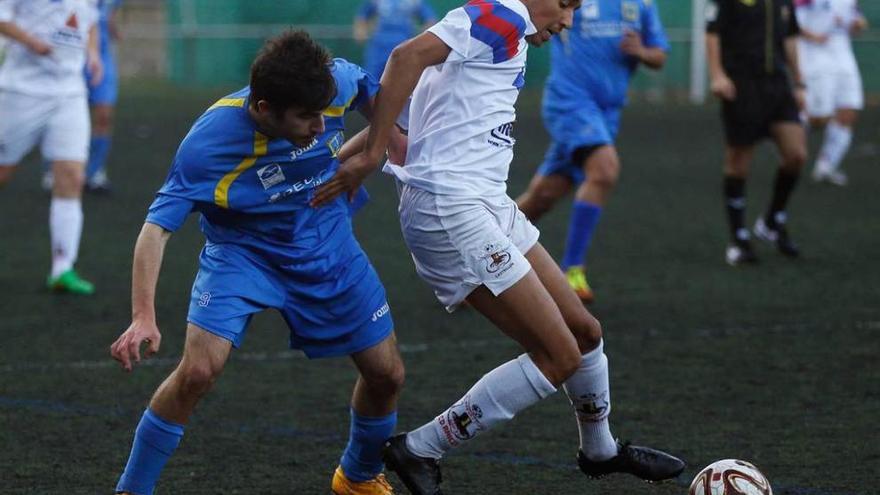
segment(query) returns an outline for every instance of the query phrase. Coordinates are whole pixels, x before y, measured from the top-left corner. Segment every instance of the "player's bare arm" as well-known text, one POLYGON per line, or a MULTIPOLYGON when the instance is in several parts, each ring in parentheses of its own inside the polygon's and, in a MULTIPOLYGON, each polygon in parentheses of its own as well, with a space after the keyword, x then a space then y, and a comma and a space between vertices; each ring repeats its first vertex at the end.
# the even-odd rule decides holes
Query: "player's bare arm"
POLYGON ((818 44, 823 44, 827 42, 830 37, 826 34, 814 32, 801 28, 800 36, 806 40, 818 44))
POLYGON ((132 274, 132 321, 129 327, 111 346, 111 357, 120 362, 125 371, 131 371, 134 363, 140 362, 140 348, 143 343, 149 344, 144 357, 149 357, 159 351, 161 336, 156 322, 154 301, 157 283, 166 244, 172 233, 153 223, 145 223, 138 237, 134 252, 132 274))
POLYGON ((9 38, 25 46, 32 52, 42 56, 49 55, 52 51, 52 47, 48 44, 38 38, 31 35, 12 22, 0 22, 0 34, 9 38))
POLYGON ((645 46, 642 42, 641 36, 636 32, 628 29, 624 34, 621 44, 621 48, 622 52, 639 60, 639 62, 652 69, 658 70, 662 68, 665 64, 667 57, 666 51, 662 48, 645 46))
POLYGON ((407 100, 412 93, 425 68, 445 62, 451 50, 440 38, 430 32, 426 32, 396 47, 389 60, 382 78, 382 88, 376 97, 371 109, 371 123, 364 151, 343 162, 333 179, 318 189, 310 204, 315 207, 328 203, 344 192, 352 194, 369 174, 376 170, 390 143, 392 134, 399 133, 395 123, 407 100))
POLYGON ((721 62, 721 50, 720 41, 718 35, 714 33, 706 33, 707 62, 708 62, 711 90, 714 95, 720 98, 731 101, 736 98, 736 89, 734 84, 725 71, 721 62))
POLYGON ((98 86, 104 78, 104 69, 100 51, 100 36, 97 24, 92 26, 89 32, 89 36, 87 58, 87 64, 91 77, 88 83, 92 86, 98 86))

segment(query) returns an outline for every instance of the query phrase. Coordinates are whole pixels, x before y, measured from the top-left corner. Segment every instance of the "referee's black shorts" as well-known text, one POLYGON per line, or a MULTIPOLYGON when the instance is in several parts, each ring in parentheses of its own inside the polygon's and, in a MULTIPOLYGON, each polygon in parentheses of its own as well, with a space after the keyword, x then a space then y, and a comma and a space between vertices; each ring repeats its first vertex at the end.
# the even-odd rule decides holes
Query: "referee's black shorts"
POLYGON ((771 125, 786 122, 800 123, 799 110, 793 94, 793 89, 785 75, 755 78, 732 78, 736 91, 736 98, 732 101, 722 100, 722 118, 727 144, 734 146, 746 146, 754 144, 770 135, 771 125))

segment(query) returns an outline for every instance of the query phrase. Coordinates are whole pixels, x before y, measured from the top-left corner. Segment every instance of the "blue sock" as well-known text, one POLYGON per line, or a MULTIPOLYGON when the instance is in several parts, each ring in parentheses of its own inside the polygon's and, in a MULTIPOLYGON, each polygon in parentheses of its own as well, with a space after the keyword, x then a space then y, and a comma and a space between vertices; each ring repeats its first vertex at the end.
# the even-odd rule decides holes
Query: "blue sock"
POLYGON ((89 158, 86 170, 86 176, 87 180, 92 179, 97 172, 104 169, 109 152, 111 143, 111 138, 108 134, 104 136, 92 136, 90 144, 89 158))
POLYGON ((600 206, 585 201, 575 200, 570 220, 565 250, 562 265, 563 270, 576 266, 584 264, 593 234, 597 225, 602 210, 600 206))
POLYGON ((397 420, 397 411, 383 417, 366 417, 360 415, 352 409, 351 415, 350 438, 340 463, 347 478, 352 481, 361 482, 375 478, 383 470, 382 451, 385 442, 395 431, 397 420))
POLYGON ((138 495, 151 495, 160 474, 167 461, 178 445, 184 433, 183 425, 165 421, 148 409, 144 413, 137 427, 130 456, 128 462, 116 488, 116 493, 126 492, 138 495))

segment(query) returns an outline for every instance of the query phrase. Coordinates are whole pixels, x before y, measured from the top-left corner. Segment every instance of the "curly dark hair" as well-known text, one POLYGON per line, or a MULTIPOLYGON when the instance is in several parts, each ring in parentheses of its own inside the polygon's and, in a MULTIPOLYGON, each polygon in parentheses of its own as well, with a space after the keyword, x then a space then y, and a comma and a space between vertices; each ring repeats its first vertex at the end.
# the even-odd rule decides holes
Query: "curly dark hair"
POLYGON ((266 100, 278 116, 288 109, 294 107, 309 112, 320 111, 329 106, 336 94, 337 88, 332 72, 332 59, 329 51, 316 42, 305 31, 288 31, 266 41, 251 66, 250 79, 251 98, 253 102, 266 100))

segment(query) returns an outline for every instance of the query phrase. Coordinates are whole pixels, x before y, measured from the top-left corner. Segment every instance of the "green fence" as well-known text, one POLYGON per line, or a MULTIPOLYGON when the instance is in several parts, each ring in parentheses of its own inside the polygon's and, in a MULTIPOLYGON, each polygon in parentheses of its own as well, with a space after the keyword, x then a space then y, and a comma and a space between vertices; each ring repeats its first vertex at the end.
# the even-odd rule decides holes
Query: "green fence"
MULTIPOLYGON (((174 81, 187 84, 210 85, 245 84, 249 64, 265 37, 288 26, 306 27, 337 55, 357 62, 361 60, 362 48, 349 37, 351 22, 361 0, 166 0, 171 38, 169 45, 169 74, 174 81)), ((690 35, 692 14, 690 0, 655 0, 659 6, 664 23, 672 43, 672 49, 666 66, 662 72, 640 71, 634 82, 635 89, 653 88, 668 93, 685 93, 690 81, 690 35)), ((870 38, 856 44, 856 52, 862 66, 866 89, 871 92, 880 92, 880 36, 872 34, 870 38)), ((528 85, 540 85, 546 76, 549 65, 549 49, 532 49, 529 54, 528 85)), ((880 32, 880 0, 862 0, 861 4, 876 30, 880 32)), ((439 14, 461 5, 465 0, 430 0, 439 14)))

